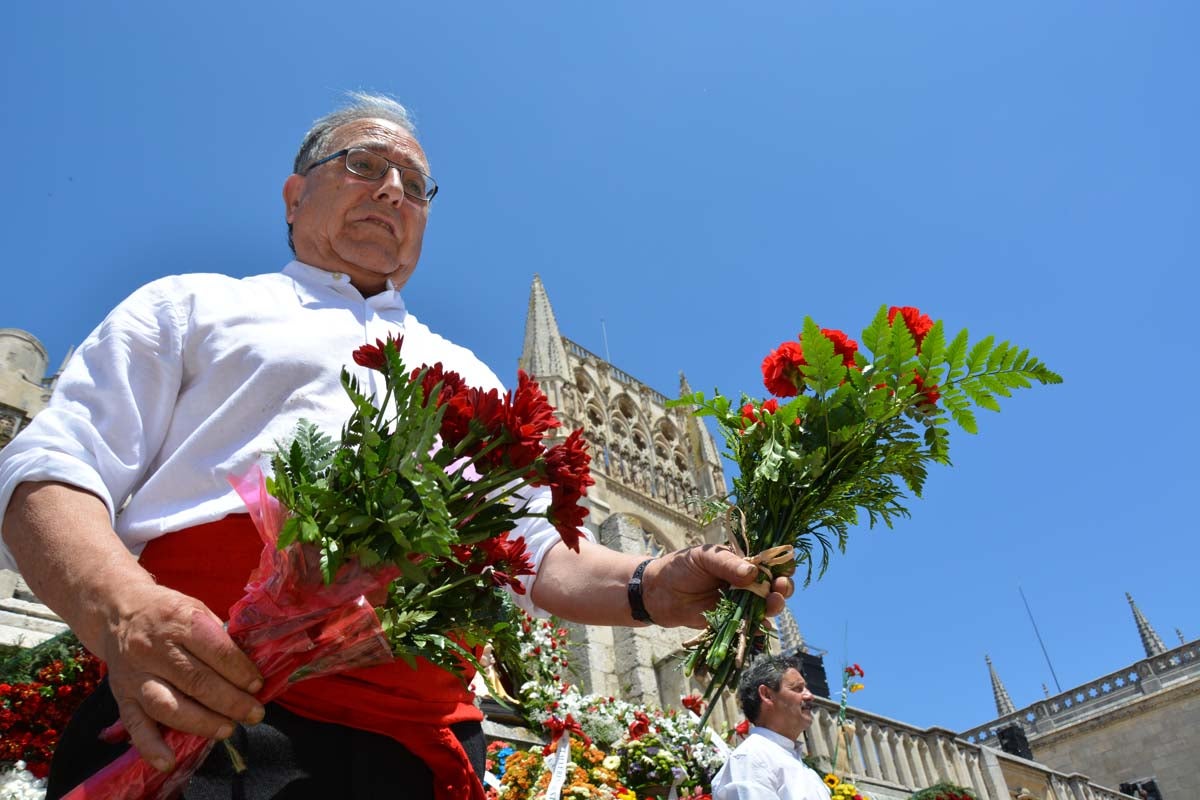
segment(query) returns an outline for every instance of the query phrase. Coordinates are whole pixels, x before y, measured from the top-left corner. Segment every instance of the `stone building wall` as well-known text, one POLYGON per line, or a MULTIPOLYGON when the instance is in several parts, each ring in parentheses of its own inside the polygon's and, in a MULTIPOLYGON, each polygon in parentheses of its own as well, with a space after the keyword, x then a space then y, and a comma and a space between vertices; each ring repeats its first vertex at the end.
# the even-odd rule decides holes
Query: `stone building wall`
POLYGON ((0 328, 0 448, 8 443, 25 424, 48 403, 52 387, 52 379, 47 379, 48 363, 48 354, 41 342, 31 334, 15 328, 0 328))
POLYGON ((1036 760, 1060 772, 1082 772, 1098 784, 1112 786, 1154 779, 1164 800, 1200 797, 1200 688, 1200 676, 1152 694, 1137 698, 1103 715, 1080 721, 1041 736, 1030 742, 1036 760))

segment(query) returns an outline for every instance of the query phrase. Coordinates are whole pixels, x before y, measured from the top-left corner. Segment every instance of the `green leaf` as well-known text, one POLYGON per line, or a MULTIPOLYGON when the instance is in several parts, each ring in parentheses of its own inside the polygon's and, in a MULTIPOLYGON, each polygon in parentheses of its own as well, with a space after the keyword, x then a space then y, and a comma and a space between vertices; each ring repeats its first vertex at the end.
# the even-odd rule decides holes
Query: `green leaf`
POLYGON ((994 340, 994 337, 989 335, 975 344, 971 349, 967 359, 967 374, 972 375, 983 369, 988 357, 991 352, 994 340))

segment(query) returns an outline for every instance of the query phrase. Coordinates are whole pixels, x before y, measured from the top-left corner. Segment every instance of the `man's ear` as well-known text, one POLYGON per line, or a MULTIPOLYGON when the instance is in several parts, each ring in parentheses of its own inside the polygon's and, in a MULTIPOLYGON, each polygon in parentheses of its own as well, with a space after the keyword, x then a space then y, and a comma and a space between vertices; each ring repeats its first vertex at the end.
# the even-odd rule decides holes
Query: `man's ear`
POLYGON ((768 702, 773 703, 772 693, 769 687, 763 683, 758 686, 758 694, 760 699, 764 704, 768 702))
POLYGON ((286 220, 289 224, 294 222, 294 217, 296 209, 299 205, 305 182, 305 177, 298 174, 292 174, 285 181, 283 188, 283 198, 285 202, 285 210, 286 220))

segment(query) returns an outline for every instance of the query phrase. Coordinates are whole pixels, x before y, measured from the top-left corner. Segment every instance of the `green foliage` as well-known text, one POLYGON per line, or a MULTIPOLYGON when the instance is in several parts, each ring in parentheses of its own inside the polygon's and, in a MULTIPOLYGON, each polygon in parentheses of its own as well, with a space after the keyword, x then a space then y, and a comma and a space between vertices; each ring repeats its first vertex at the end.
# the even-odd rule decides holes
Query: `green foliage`
MULTIPOLYGON (((771 413, 760 400, 744 396, 736 406, 718 391, 710 399, 698 391, 669 405, 691 407, 697 416, 712 416, 723 434, 727 456, 739 466, 732 496, 716 501, 741 513, 725 512, 754 554, 779 545, 792 545, 805 584, 824 575, 834 550, 844 551, 852 529, 865 519, 870 527, 908 516, 906 495, 921 496, 930 463, 949 464, 949 422, 974 435, 978 429, 975 408, 999 411, 999 400, 1035 383, 1058 384, 1063 379, 1026 351, 988 336, 972 344, 965 329, 947 340, 942 322, 935 322, 919 342, 899 313, 891 324, 884 305, 861 334, 862 349, 855 354, 855 367, 849 369, 814 320, 805 318, 800 341, 806 363, 800 367, 803 383, 800 394, 771 413), (929 390, 940 393, 940 402, 930 402, 929 390), (747 403, 755 410, 752 416, 742 415, 747 403)), ((710 618, 710 632, 699 646, 705 655, 687 659, 686 668, 714 674, 707 696, 710 701, 725 680, 736 677, 737 669, 726 668, 736 636, 753 639, 761 633, 761 613, 753 613, 751 594, 737 591, 731 607, 721 606, 710 618), (733 631, 745 619, 742 631, 733 631)), ((707 517, 717 518, 710 502, 707 517)))
POLYGON ((973 789, 955 784, 949 781, 944 781, 918 791, 911 795, 909 800, 977 800, 977 796, 973 789))
POLYGON ((298 543, 312 548, 324 581, 332 584, 345 564, 353 560, 365 566, 394 565, 401 575, 389 585, 387 599, 377 612, 394 654, 412 665, 419 656, 451 672, 461 673, 462 664, 476 662, 471 648, 491 642, 498 649, 513 647, 513 607, 493 581, 488 567, 470 569, 455 556, 452 546, 474 544, 512 529, 521 512, 509 499, 528 482, 523 472, 492 467, 483 477, 466 478, 466 465, 475 463, 500 441, 472 420, 472 435, 463 439, 457 450, 435 446, 445 410, 435 403, 441 386, 434 387, 427 402, 422 382, 428 373, 424 368, 414 376, 402 361, 398 347, 390 341, 383 349, 385 394, 379 401, 366 395, 356 377, 343 369, 341 383, 354 409, 336 442, 307 421, 300 421, 289 443, 280 443, 272 459, 273 475, 267 482, 268 490, 289 510, 278 539, 280 549, 298 543), (463 451, 484 442, 483 451, 466 458, 463 451))
POLYGON ((73 632, 67 630, 31 648, 14 647, 0 653, 0 683, 15 684, 36 681, 37 671, 56 660, 71 664, 84 652, 83 647, 73 632))

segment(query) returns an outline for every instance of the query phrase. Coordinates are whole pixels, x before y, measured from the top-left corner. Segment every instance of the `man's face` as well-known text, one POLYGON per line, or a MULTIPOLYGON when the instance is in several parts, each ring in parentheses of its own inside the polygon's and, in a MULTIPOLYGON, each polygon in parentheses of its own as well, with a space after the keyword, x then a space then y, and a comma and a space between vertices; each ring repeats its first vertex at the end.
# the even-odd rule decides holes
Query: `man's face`
MULTIPOLYGON (((403 191, 398 170, 390 168, 382 178, 367 180, 346 170, 343 157, 312 168, 306 175, 291 175, 284 184, 284 196, 288 221, 293 225, 293 240, 298 260, 332 272, 345 272, 358 289, 368 295, 383 290, 389 277, 398 289, 411 277, 419 258, 429 206, 407 197, 403 191)), ((429 173, 427 161, 418 141, 396 124, 378 119, 363 119, 346 124, 334 130, 331 152, 359 146, 375 152, 396 164, 429 173)))
POLYGON ((804 679, 797 669, 790 668, 783 674, 779 691, 774 691, 766 686, 760 686, 760 695, 763 699, 762 711, 759 722, 764 726, 792 739, 798 739, 811 725, 813 721, 812 702, 815 696, 809 691, 804 679))

